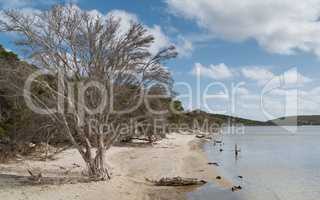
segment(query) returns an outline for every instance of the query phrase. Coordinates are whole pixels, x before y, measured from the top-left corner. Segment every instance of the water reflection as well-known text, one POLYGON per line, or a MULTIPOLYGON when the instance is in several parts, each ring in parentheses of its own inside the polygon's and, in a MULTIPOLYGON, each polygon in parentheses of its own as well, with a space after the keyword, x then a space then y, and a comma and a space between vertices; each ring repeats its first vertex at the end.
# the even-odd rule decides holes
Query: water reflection
POLYGON ((246 127, 244 135, 225 135, 223 139, 223 146, 207 144, 205 148, 211 162, 218 162, 221 166, 217 169, 222 173, 223 177, 233 181, 235 185, 241 185, 244 189, 239 192, 233 192, 229 189, 222 189, 212 184, 207 185, 194 193, 190 194, 190 199, 198 199, 205 200, 218 199, 224 200, 229 199, 282 200, 312 200, 320 198, 320 190, 318 185, 320 182, 320 126, 299 127, 298 133, 293 135, 285 130, 278 127, 246 127), (236 157, 235 154, 237 148, 241 150, 236 157), (243 176, 242 180, 239 176, 243 176))

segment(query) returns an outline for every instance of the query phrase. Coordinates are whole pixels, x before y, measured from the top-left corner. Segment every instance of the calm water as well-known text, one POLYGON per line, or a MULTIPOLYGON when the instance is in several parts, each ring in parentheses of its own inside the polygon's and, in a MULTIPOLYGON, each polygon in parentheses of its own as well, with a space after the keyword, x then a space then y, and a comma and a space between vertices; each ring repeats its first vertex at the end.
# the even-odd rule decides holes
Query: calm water
POLYGON ((280 127, 246 127, 244 135, 224 135, 223 140, 224 144, 220 147, 219 145, 208 144, 204 147, 211 161, 220 163, 221 166, 217 168, 224 178, 232 180, 236 185, 240 185, 244 188, 242 191, 233 193, 228 189, 222 189, 212 184, 205 186, 194 193, 190 194, 190 199, 213 200, 211 199, 225 200, 229 199, 252 200, 311 200, 320 199, 320 126, 308 126, 304 127, 299 127, 298 132, 293 134, 280 127), (238 159, 235 159, 234 150, 236 143, 241 150, 238 159), (242 180, 237 177, 240 175, 244 177, 242 180), (221 147, 224 151, 222 152, 218 151, 221 147))

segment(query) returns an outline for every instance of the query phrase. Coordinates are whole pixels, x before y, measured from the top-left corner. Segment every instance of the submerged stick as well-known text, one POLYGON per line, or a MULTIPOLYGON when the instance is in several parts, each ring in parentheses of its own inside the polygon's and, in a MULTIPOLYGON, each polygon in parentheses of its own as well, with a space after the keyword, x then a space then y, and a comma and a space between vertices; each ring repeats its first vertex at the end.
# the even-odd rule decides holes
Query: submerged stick
POLYGON ((189 178, 175 177, 171 178, 165 177, 157 181, 155 180, 150 180, 146 178, 146 180, 153 183, 154 185, 159 186, 183 186, 198 185, 202 185, 207 183, 208 182, 204 180, 200 180, 195 178, 189 178))

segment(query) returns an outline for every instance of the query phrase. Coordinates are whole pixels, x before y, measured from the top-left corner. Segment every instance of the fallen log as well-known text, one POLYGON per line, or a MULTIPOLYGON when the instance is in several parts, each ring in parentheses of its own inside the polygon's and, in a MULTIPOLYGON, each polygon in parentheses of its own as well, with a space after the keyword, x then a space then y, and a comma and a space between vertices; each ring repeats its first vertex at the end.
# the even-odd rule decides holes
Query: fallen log
POLYGON ((234 186, 231 188, 232 192, 235 192, 241 190, 243 188, 240 186, 234 186))
POLYGON ((155 180, 150 180, 146 178, 147 181, 152 183, 157 186, 183 186, 198 185, 202 185, 207 183, 208 182, 204 180, 200 180, 195 178, 189 178, 175 177, 171 178, 165 177, 157 181, 155 180))
POLYGON ((209 162, 208 165, 211 165, 220 166, 219 163, 215 162, 209 162))
POLYGON ((205 138, 206 135, 202 134, 198 134, 194 137, 201 139, 201 138, 205 138))

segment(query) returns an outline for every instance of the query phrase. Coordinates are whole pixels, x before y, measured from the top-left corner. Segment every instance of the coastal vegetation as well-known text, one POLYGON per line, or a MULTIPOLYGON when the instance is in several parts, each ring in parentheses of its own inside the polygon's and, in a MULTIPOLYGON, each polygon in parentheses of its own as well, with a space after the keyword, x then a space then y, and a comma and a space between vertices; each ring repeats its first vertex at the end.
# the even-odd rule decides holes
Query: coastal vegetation
MULTIPOLYGON (((136 119, 143 124, 166 116, 155 114, 138 103, 142 99, 146 99, 148 95, 164 95, 172 91, 172 81, 170 73, 163 66, 163 62, 176 56, 175 48, 171 46, 160 51, 154 55, 149 52, 149 46, 153 43, 154 39, 141 24, 132 23, 126 32, 120 29, 120 21, 115 19, 111 16, 105 19, 95 16, 72 5, 62 6, 58 5, 49 10, 38 13, 31 17, 25 13, 15 10, 8 10, 3 12, 5 18, 1 20, 1 31, 14 32, 20 36, 17 44, 23 46, 35 65, 29 65, 24 62, 19 61, 15 55, 2 49, 1 58, 6 64, 1 65, 1 80, 4 87, 1 91, 7 98, 2 100, 2 104, 10 104, 1 113, 3 117, 1 128, 3 136, 7 134, 11 141, 17 142, 16 138, 21 136, 16 129, 21 126, 21 131, 40 138, 39 133, 45 133, 47 140, 55 133, 61 134, 81 155, 87 166, 87 175, 91 178, 97 180, 104 180, 111 177, 105 165, 105 152, 120 138, 122 129, 118 128, 131 119, 136 119), (137 109, 126 113, 126 111, 138 105, 137 109), (25 109, 27 105, 32 107, 34 109, 25 109), (25 124, 31 125, 29 130, 25 124), (17 123, 22 123, 19 127, 17 123)), ((168 100, 154 100, 148 106, 154 110, 157 109, 162 110, 164 106, 169 106, 168 100)), ((146 135, 151 140, 155 132, 147 131, 146 135)), ((139 130, 126 131, 126 134, 135 133, 139 130)), ((171 99, 170 93, 165 99, 171 99)))

